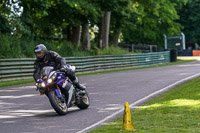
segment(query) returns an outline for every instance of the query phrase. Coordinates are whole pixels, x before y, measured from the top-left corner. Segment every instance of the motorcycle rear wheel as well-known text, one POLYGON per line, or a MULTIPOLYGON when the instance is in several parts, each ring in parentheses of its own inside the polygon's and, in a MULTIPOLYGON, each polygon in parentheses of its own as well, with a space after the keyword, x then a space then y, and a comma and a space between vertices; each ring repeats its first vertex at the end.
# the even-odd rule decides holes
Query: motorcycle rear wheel
POLYGON ((76 104, 78 108, 83 109, 87 109, 89 107, 90 103, 89 97, 87 92, 84 92, 86 93, 82 96, 78 96, 79 98, 78 97, 79 101, 77 104, 76 104))
POLYGON ((48 97, 52 107, 53 107, 56 112, 60 115, 66 115, 68 111, 68 109, 65 98, 64 99, 64 104, 58 96, 57 93, 53 90, 54 91, 49 91, 48 93, 48 97))

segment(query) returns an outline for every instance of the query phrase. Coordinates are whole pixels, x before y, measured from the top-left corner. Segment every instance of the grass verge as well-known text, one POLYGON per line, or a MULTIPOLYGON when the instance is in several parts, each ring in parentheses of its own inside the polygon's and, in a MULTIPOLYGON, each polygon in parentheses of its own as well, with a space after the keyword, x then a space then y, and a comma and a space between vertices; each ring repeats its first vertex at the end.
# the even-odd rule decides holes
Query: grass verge
POLYGON ((4 87, 8 86, 17 85, 29 83, 33 83, 35 81, 32 79, 24 79, 26 80, 22 80, 10 81, 6 81, 0 82, 0 87, 4 87))
MULTIPOLYGON (((184 63, 194 61, 196 60, 183 60, 181 59, 180 61, 180 59, 176 62, 168 63, 156 65, 149 66, 137 67, 123 68, 115 69, 100 71, 93 72, 83 73, 78 73, 75 75, 79 76, 92 75, 94 74, 105 73, 113 72, 124 71, 132 70, 141 69, 149 68, 158 67, 173 65, 184 63)), ((8 86, 17 85, 29 83, 33 83, 35 81, 32 79, 27 79, 23 80, 11 81, 6 81, 0 82, 0 87, 4 87, 8 86)))
MULTIPOLYGON (((136 109, 131 112, 132 121, 137 133, 200 133, 200 116, 199 118, 200 110, 200 76, 183 84, 167 92, 162 94, 156 98, 153 99, 136 109)), ((123 117, 121 117, 116 120, 110 123, 109 123, 102 127, 92 131, 89 133, 126 133, 130 133, 130 131, 121 131, 123 123, 123 117)))

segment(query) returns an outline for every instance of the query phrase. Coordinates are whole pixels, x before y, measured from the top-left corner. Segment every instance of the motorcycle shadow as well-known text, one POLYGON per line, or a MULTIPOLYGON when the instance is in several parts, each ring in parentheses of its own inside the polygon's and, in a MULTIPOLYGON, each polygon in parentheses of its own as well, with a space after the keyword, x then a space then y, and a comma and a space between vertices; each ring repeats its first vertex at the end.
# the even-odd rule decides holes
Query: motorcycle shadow
MULTIPOLYGON (((42 118, 49 117, 56 117, 65 116, 65 115, 61 115, 57 114, 52 108, 52 110, 48 110, 50 111, 43 113, 37 114, 33 117, 41 117, 39 118, 44 117, 42 118)), ((66 115, 68 115, 74 113, 78 113, 76 112, 82 111, 77 107, 71 107, 70 109, 69 107, 67 114, 66 115)))

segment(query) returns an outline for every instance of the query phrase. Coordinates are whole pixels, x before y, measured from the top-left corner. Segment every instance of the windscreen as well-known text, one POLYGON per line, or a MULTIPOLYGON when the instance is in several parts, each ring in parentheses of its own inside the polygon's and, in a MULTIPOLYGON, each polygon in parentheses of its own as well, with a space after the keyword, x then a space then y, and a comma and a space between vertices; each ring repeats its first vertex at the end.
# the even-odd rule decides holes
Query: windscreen
POLYGON ((44 67, 42 70, 42 77, 47 76, 48 76, 53 69, 53 67, 47 66, 48 67, 44 67))

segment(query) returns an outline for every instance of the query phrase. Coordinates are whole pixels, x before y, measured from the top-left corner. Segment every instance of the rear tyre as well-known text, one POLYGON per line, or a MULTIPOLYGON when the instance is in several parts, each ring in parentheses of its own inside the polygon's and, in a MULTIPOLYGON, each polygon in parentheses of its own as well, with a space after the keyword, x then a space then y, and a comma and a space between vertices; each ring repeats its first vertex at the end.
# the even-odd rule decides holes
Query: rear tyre
POLYGON ((87 109, 89 107, 90 103, 89 97, 87 92, 84 90, 84 94, 82 96, 81 92, 79 92, 77 97, 78 101, 78 103, 76 104, 78 108, 83 109, 87 109))
MULTIPOLYGON (((48 93, 48 97, 51 104, 51 105, 54 109, 59 115, 63 115, 67 114, 68 109, 65 98, 63 98, 63 100, 60 99, 55 91, 53 90, 54 91, 49 91, 48 93)), ((63 95, 62 97, 64 97, 63 95)))

